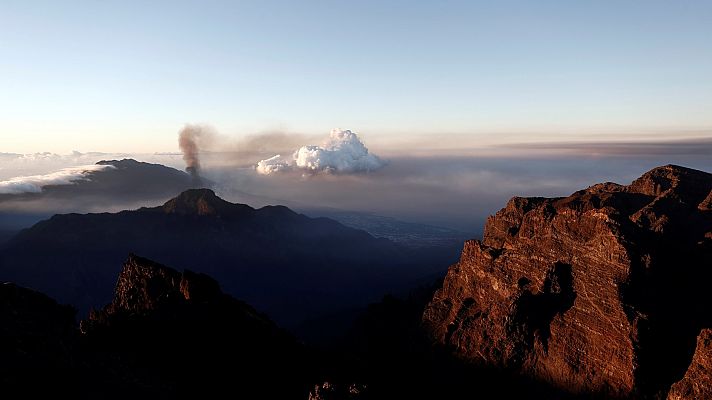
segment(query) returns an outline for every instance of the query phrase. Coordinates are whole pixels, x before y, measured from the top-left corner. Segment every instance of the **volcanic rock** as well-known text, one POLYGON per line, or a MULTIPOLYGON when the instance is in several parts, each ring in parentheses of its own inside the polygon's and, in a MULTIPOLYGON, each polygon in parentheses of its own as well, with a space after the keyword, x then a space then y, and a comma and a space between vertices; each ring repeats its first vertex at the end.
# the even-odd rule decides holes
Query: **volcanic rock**
POLYGON ((708 329, 704 329, 698 337, 696 350, 693 357, 692 362, 683 379, 673 385, 668 395, 668 400, 679 400, 708 399, 712 398, 712 330, 708 329))
POLYGON ((610 183, 598 184, 563 198, 514 198, 501 210, 487 220, 483 241, 466 241, 459 262, 451 267, 441 289, 437 291, 423 315, 424 326, 435 341, 448 347, 460 358, 478 364, 513 370, 574 393, 612 397, 647 397, 664 395, 690 364, 695 338, 701 329, 711 325, 712 298, 707 295, 712 274, 712 213, 709 208, 712 197, 712 174, 668 164, 651 170, 627 186, 610 183))
POLYGON ((326 381, 321 384, 315 385, 313 389, 308 396, 308 400, 362 400, 368 397, 364 394, 367 390, 367 386, 360 384, 336 384, 326 381))

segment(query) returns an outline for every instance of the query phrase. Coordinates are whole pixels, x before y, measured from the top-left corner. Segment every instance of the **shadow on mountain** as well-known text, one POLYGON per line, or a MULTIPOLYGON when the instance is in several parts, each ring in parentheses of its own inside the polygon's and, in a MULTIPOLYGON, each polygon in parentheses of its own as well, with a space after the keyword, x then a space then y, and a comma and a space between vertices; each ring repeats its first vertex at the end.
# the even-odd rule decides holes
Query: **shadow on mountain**
POLYGON ((249 305, 221 292, 218 283, 209 276, 187 270, 181 272, 132 254, 122 266, 110 304, 94 312, 77 327, 72 308, 59 305, 43 294, 8 283, 0 285, 0 370, 4 393, 27 397, 48 396, 70 396, 74 398, 213 398, 217 397, 303 399, 449 399, 523 395, 529 397, 568 398, 548 387, 507 373, 466 366, 434 348, 425 340, 419 326, 420 314, 434 287, 420 289, 404 300, 389 297, 369 307, 346 337, 337 345, 324 350, 305 346, 249 305))
POLYGON ((82 313, 106 303, 121 262, 127 253, 136 252, 166 264, 210 274, 218 280, 226 292, 238 295, 285 326, 292 327, 305 319, 345 308, 367 304, 386 293, 401 290, 411 285, 418 278, 444 269, 450 261, 425 256, 422 251, 399 246, 388 240, 375 238, 363 231, 346 227, 335 221, 324 218, 309 218, 280 206, 269 206, 258 209, 225 201, 206 188, 187 191, 158 207, 116 213, 56 215, 22 232, 9 241, 0 255, 0 279, 9 280, 44 292, 64 303, 73 304, 82 313))

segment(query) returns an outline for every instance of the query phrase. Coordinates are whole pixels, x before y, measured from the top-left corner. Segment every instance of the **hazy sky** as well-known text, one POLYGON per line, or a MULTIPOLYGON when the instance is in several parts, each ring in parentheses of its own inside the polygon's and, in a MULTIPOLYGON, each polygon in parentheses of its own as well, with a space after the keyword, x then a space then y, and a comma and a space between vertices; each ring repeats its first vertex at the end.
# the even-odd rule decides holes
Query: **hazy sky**
POLYGON ((187 122, 208 123, 224 134, 241 135, 264 131, 283 131, 325 135, 334 126, 353 130, 378 147, 420 136, 446 140, 450 133, 478 142, 575 140, 581 138, 630 139, 638 137, 711 136, 712 121, 712 3, 708 1, 404 1, 114 1, 1 1, 0 9, 0 151, 175 151, 177 131, 187 122))

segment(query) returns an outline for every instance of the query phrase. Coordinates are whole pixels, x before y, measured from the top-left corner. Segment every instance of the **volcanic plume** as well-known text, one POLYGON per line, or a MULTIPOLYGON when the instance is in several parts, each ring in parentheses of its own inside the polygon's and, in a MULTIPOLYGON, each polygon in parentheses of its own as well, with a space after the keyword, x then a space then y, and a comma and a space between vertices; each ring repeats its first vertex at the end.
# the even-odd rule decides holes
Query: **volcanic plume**
POLYGON ((183 154, 183 158, 186 163, 186 170, 193 178, 196 185, 200 185, 201 181, 200 172, 201 167, 199 158, 200 144, 205 141, 210 134, 204 127, 198 125, 186 124, 179 133, 179 146, 183 154))

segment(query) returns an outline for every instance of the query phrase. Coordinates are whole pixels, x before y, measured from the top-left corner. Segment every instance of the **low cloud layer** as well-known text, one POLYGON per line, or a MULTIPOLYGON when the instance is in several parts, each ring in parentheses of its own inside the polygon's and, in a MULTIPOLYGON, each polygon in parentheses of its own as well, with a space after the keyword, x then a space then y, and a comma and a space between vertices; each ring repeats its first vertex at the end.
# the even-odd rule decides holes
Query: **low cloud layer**
POLYGON ((89 180, 91 173, 109 168, 115 168, 110 165, 86 165, 74 167, 64 168, 58 171, 52 173, 41 175, 22 176, 0 181, 0 194, 10 194, 37 193, 41 192, 43 187, 51 185, 69 185, 84 180, 89 180))
MULTIPOLYGON (((35 175, 44 175, 53 173, 65 168, 76 167, 93 164, 101 160, 131 158, 132 156, 126 153, 117 153, 83 152, 74 151, 68 154, 60 154, 48 152, 43 152, 26 154, 10 153, 0 153, 0 181, 10 180, 11 178, 35 175)), ((160 163, 166 162, 167 157, 158 158, 151 155, 146 155, 142 157, 146 159, 151 158, 160 163)), ((178 159, 177 161, 182 165, 182 160, 178 159)))
MULTIPOLYGON (((611 181, 626 184, 653 167, 672 163, 712 172, 712 142, 710 138, 661 142, 627 143, 618 142, 526 144, 495 148, 475 154, 389 155, 388 167, 366 174, 321 173, 317 178, 295 179, 295 174, 310 174, 297 167, 292 155, 303 143, 320 143, 312 136, 276 132, 254 135, 247 138, 232 138, 218 135, 214 143, 201 156, 204 176, 215 183, 220 195, 229 200, 259 206, 270 204, 284 204, 302 212, 317 209, 357 211, 393 217, 406 221, 432 224, 475 233, 481 230, 486 217, 503 207, 511 196, 564 196, 598 182, 611 181), (274 154, 286 154, 291 156, 279 159, 291 173, 274 173, 267 179, 255 169, 255 163, 274 154)), ((146 183, 114 186, 127 194, 118 196, 111 190, 104 198, 87 195, 91 185, 74 185, 57 187, 63 196, 41 201, 34 195, 0 195, 0 231, 10 212, 98 212, 157 205, 178 193, 178 188, 159 197, 137 192, 139 188, 156 186, 155 178, 146 175, 146 183), (87 190, 81 198, 71 196, 83 187, 87 190)), ((84 165, 94 162, 93 158, 108 159, 124 157, 88 153, 64 155, 43 154, 27 155, 0 153, 0 181, 20 176, 51 174, 62 168, 84 165)), ((181 153, 130 155, 140 160, 168 165, 181 170, 185 165, 181 153)), ((7 193, 7 184, 2 182, 2 192, 7 193)), ((14 178, 24 182, 28 178, 14 178)))
POLYGON ((290 158, 278 155, 259 161, 256 167, 258 173, 266 175, 290 171, 297 171, 309 173, 334 173, 339 174, 360 173, 374 171, 384 166, 385 162, 375 155, 370 153, 357 134, 349 130, 332 129, 329 137, 322 146, 311 145, 303 146, 294 152, 290 158))

